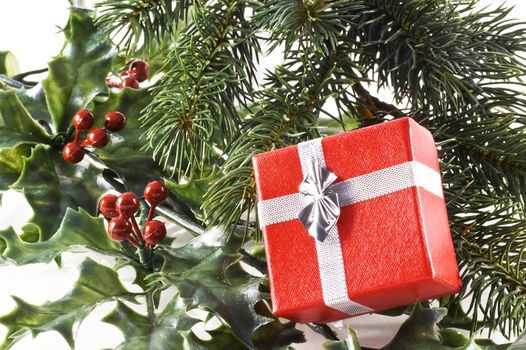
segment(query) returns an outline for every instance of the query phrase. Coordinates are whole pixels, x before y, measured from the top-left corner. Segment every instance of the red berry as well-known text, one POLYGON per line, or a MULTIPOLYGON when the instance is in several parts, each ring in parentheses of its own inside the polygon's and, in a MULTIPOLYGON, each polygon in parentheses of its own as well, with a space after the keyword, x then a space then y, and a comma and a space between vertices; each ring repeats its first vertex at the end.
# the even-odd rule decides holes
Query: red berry
POLYGON ((136 89, 140 88, 139 87, 139 82, 135 79, 131 77, 127 77, 122 80, 120 87, 122 88, 126 87, 130 87, 136 89))
POLYGON ((128 72, 129 76, 135 79, 139 82, 143 82, 144 81, 148 78, 149 72, 149 68, 147 62, 146 62, 142 60, 135 60, 130 64, 130 68, 128 72))
POLYGON ((113 194, 108 194, 103 197, 102 198, 99 203, 99 208, 101 212, 105 217, 109 217, 113 218, 119 216, 119 214, 116 207, 116 203, 118 198, 118 196, 113 194))
POLYGON ((155 245, 161 243, 165 239, 166 235, 166 227, 164 223, 160 221, 156 220, 150 220, 144 225, 143 230, 143 235, 145 242, 151 245, 155 245))
POLYGON ((123 114, 117 111, 112 111, 114 112, 109 112, 105 117, 104 127, 108 130, 113 132, 117 132, 122 130, 125 126, 126 118, 123 114))
POLYGON ((93 128, 95 129, 90 130, 87 136, 86 140, 87 144, 91 145, 92 147, 99 148, 106 146, 109 141, 109 138, 107 130, 103 128, 93 128))
POLYGON ((66 144, 64 148, 63 149, 63 158, 68 162, 73 164, 75 163, 79 163, 84 158, 85 152, 84 148, 77 143, 71 142, 67 144, 66 144))
POLYGON ((94 122, 94 117, 91 111, 87 109, 83 109, 79 111, 74 115, 73 119, 73 123, 76 129, 80 131, 84 131, 88 130, 93 126, 94 122))
POLYGON ((125 192, 120 195, 116 203, 116 207, 119 213, 123 215, 131 216, 135 214, 139 210, 140 204, 139 199, 134 193, 130 192, 125 192))
POLYGON ((123 241, 127 239, 130 234, 132 230, 132 226, 128 219, 123 216, 113 218, 108 225, 108 233, 111 238, 116 241, 123 241))
POLYGON ((167 198, 168 193, 168 189, 162 181, 152 181, 145 186, 144 192, 144 196, 147 201, 152 205, 157 205, 162 202, 167 198))

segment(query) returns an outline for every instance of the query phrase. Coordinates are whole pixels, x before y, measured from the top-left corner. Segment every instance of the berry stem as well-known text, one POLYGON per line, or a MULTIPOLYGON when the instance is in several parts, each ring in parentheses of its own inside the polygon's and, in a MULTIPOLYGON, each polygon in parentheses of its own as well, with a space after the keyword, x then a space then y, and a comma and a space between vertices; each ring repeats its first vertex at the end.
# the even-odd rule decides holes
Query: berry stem
POLYGON ((134 216, 133 215, 129 218, 135 233, 136 233, 138 239, 141 244, 143 243, 143 239, 141 231, 136 220, 134 216))
POLYGON ((139 243, 135 238, 130 235, 128 238, 128 242, 129 240, 134 246, 139 247, 140 244, 139 243))
POLYGON ((153 206, 150 206, 147 218, 147 222, 152 220, 154 216, 154 212, 156 207, 156 205, 151 205, 153 206))
MULTIPOLYGON (((73 142, 76 143, 78 143, 79 142, 80 132, 77 128, 75 131, 74 139, 73 142)), ((81 146, 83 146, 82 144, 81 146)))

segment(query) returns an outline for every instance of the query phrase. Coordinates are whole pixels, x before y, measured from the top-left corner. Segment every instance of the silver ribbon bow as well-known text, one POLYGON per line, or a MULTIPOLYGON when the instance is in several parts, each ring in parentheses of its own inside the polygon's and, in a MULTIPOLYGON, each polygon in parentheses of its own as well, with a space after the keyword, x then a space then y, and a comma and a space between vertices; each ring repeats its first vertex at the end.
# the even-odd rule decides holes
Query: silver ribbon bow
POLYGON ((308 171, 299 187, 299 192, 308 197, 311 202, 304 208, 300 212, 298 216, 300 221, 306 228, 311 236, 323 242, 336 224, 340 214, 340 208, 338 194, 331 189, 332 183, 337 179, 336 175, 328 170, 313 159, 310 159, 308 165, 308 171))

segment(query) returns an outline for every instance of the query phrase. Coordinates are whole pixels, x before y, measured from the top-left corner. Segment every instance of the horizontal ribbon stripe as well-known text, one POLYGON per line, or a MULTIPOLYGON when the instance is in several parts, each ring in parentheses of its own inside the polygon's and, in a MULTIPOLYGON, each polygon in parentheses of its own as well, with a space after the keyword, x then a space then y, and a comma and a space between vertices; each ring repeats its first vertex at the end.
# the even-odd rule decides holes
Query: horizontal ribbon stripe
MULTIPOLYGON (((345 180, 331 185, 331 190, 338 193, 340 206, 343 207, 382 196, 411 187, 420 187, 442 198, 443 196, 440 174, 422 163, 415 161, 411 161, 345 180)), ((258 202, 258 217, 261 228, 274 224, 298 219, 298 213, 311 202, 311 198, 305 196, 300 193, 293 194, 266 200, 258 202)))

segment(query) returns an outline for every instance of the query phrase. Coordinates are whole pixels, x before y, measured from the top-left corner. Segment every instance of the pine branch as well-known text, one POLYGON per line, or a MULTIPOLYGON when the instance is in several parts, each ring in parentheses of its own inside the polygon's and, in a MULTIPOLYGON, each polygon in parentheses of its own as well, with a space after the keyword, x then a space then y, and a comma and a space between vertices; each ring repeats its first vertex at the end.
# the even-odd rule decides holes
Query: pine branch
POLYGON ((230 0, 217 2, 212 5, 195 4, 192 14, 194 20, 181 36, 180 41, 168 59, 168 64, 171 68, 152 91, 155 97, 152 103, 145 109, 145 113, 141 120, 147 130, 144 135, 156 159, 173 175, 179 178, 203 171, 212 159, 220 157, 217 150, 224 149, 238 129, 241 120, 235 104, 245 105, 250 92, 255 69, 252 62, 257 59, 259 45, 245 26, 243 1, 230 0))
POLYGON ((439 141, 446 141, 451 143, 447 148, 448 152, 447 159, 453 159, 462 168, 466 169, 466 175, 473 179, 478 186, 492 188, 497 196, 511 197, 515 198, 515 202, 523 208, 526 207, 526 127, 524 117, 517 115, 507 114, 509 115, 497 115, 485 118, 478 122, 466 121, 440 123, 440 130, 437 135, 439 141))
POLYGON ((104 33, 113 39, 117 41, 117 47, 125 50, 127 55, 132 55, 140 44, 143 43, 147 49, 156 44, 161 45, 165 36, 170 35, 178 28, 179 21, 186 21, 188 12, 193 3, 193 0, 179 0, 175 1, 169 0, 105 0, 96 4, 100 15, 96 20, 96 24, 104 29, 104 33))
POLYGON ((368 72, 374 72, 380 87, 388 84, 393 88, 397 103, 408 98, 413 108, 432 111, 436 117, 447 119, 454 116, 461 117, 464 111, 485 108, 480 104, 486 100, 498 101, 504 99, 509 100, 506 89, 497 85, 517 78, 525 73, 524 60, 517 54, 526 51, 525 32, 521 23, 507 19, 510 9, 502 7, 486 12, 475 10, 475 3, 413 0, 402 3, 392 0, 377 0, 365 2, 367 8, 360 20, 360 25, 352 27, 348 34, 364 50, 356 57, 368 72), (455 111, 453 116, 449 111, 455 111))
POLYGON ((285 55, 288 55, 295 45, 302 49, 328 55, 331 49, 338 45, 338 34, 345 31, 348 26, 355 22, 359 14, 364 8, 361 1, 345 1, 331 0, 327 1, 317 0, 313 1, 297 0, 272 0, 264 2, 263 6, 258 7, 253 20, 259 28, 270 31, 271 52, 283 43, 285 47, 285 55))
MULTIPOLYGON (((308 139, 319 136, 317 129, 317 120, 324 104, 334 91, 331 84, 335 82, 335 74, 348 59, 348 47, 343 44, 331 51, 317 67, 311 63, 315 61, 315 54, 303 56, 301 52, 291 52, 291 56, 297 58, 287 66, 279 66, 274 73, 268 75, 266 88, 255 95, 260 101, 255 112, 247 119, 232 145, 225 153, 229 155, 222 167, 223 176, 213 184, 205 196, 205 201, 203 205, 207 212, 209 222, 228 226, 237 223, 244 213, 248 217, 255 206, 255 188, 251 163, 251 159, 255 154, 290 145, 308 139)), ((337 82, 342 86, 347 86, 356 80, 355 76, 344 79, 340 77, 337 82)))
POLYGON ((526 277, 525 273, 526 263, 522 256, 526 246, 526 220, 517 214, 518 208, 511 197, 507 199, 496 197, 489 188, 475 186, 470 178, 454 170, 445 173, 444 178, 449 185, 446 194, 451 225, 464 282, 464 287, 459 299, 471 298, 471 303, 467 312, 474 320, 473 325, 484 324, 491 330, 498 329, 507 336, 520 333, 526 326, 526 277), (479 319, 480 323, 475 322, 479 319))

